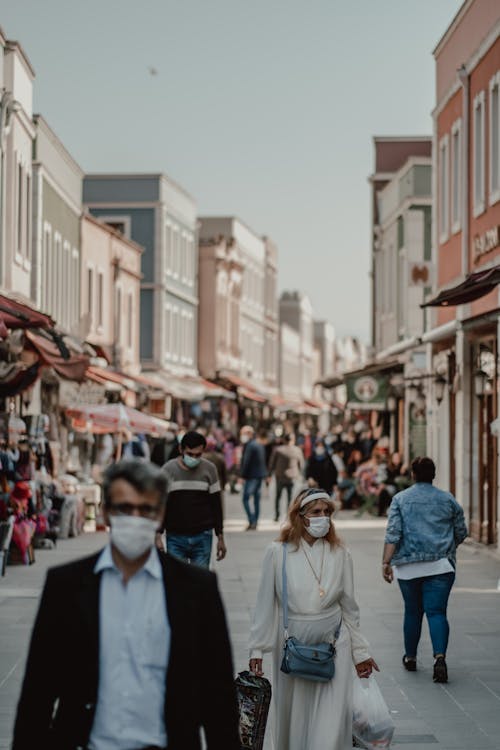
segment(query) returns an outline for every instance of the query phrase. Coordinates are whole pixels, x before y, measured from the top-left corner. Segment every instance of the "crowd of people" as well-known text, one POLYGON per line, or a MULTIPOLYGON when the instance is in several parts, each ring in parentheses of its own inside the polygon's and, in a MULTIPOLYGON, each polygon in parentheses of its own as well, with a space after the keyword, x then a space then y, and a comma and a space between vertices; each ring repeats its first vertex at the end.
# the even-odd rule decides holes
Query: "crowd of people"
MULTIPOLYGON (((293 492, 301 487, 320 487, 330 495, 338 508, 366 510, 379 516, 385 516, 395 493, 411 484, 410 470, 399 452, 389 452, 389 439, 383 436, 376 437, 366 424, 359 423, 347 427, 339 426, 326 433, 303 430, 276 431, 263 427, 256 429, 250 425, 242 425, 238 435, 226 432, 222 428, 196 429, 205 438, 206 444, 202 456, 215 465, 222 491, 227 490, 231 493, 241 492, 243 505, 248 519, 248 530, 255 530, 259 519, 262 488, 275 479, 274 519, 277 523, 282 516, 282 499, 285 494, 287 509, 290 504, 293 492)), ((151 451, 151 460, 160 466, 180 454, 180 443, 185 432, 182 430, 155 441, 151 451)))

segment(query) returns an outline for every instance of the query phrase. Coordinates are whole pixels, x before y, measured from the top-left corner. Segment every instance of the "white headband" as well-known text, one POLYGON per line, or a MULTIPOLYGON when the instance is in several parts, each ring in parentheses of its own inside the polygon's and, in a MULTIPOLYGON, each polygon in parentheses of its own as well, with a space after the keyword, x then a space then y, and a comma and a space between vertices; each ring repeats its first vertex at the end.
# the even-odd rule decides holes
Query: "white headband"
POLYGON ((322 490, 318 490, 318 491, 307 495, 303 498, 300 504, 300 508, 301 508, 313 501, 322 500, 329 502, 331 502, 331 498, 326 492, 322 490))

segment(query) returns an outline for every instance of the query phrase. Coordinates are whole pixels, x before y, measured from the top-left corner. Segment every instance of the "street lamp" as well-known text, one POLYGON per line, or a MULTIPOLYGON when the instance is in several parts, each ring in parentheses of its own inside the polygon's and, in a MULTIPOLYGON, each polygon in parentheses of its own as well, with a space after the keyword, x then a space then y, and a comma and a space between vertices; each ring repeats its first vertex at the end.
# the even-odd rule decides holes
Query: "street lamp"
POLYGON ((422 387, 418 387, 417 394, 414 401, 416 406, 419 411, 423 411, 425 409, 426 405, 426 397, 422 387))
POLYGON ((487 379, 487 375, 482 369, 477 369, 474 374, 474 385, 475 395, 479 398, 483 396, 485 392, 485 388, 487 379))
POLYGON ((435 389, 435 394, 438 405, 440 405, 444 397, 444 394, 447 381, 442 375, 438 375, 435 379, 434 383, 435 389))

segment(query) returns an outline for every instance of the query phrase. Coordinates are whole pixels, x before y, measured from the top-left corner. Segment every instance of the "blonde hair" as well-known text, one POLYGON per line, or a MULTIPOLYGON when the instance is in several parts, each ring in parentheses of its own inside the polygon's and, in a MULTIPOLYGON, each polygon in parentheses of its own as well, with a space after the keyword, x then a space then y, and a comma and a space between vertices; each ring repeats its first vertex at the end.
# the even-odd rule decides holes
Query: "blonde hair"
MULTIPOLYGON (((292 502, 289 508, 287 521, 280 531, 278 541, 292 544, 298 549, 303 533, 306 528, 302 519, 310 505, 314 505, 318 502, 323 502, 327 504, 331 514, 333 514, 335 507, 332 500, 326 500, 313 499, 308 503, 301 507, 302 502, 310 490, 302 490, 292 502)), ((331 548, 338 546, 342 546, 342 540, 338 537, 333 522, 331 522, 329 531, 323 538, 329 542, 331 548)), ((317 492, 322 491, 317 488, 317 492)))

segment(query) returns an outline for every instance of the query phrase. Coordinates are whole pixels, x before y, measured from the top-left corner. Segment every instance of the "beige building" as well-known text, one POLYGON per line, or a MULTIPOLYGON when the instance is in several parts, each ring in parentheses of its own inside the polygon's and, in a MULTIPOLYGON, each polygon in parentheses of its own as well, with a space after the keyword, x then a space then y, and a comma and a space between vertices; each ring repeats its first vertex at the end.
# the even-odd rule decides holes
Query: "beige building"
MULTIPOLYGON (((298 333, 299 343, 298 359, 299 373, 299 384, 300 400, 306 400, 311 399, 313 394, 314 372, 313 357, 314 344, 313 323, 313 311, 311 303, 307 295, 299 291, 283 291, 279 301, 279 314, 281 327, 286 326, 298 333)), ((282 392, 291 379, 288 370, 290 366, 290 358, 288 352, 288 342, 291 338, 288 332, 281 340, 280 387, 282 392), (282 348, 285 343, 285 350, 282 348)), ((294 365, 294 371, 293 380, 296 378, 294 365)))
POLYGON ((275 294, 277 270, 277 250, 271 241, 256 234, 236 217, 200 218, 200 299, 199 334, 200 372, 207 377, 234 377, 250 383, 254 389, 265 392, 277 388, 277 345, 278 333, 276 303, 272 301, 275 294))
POLYGON ((108 355, 114 367, 130 374, 138 374, 140 370, 139 337, 140 314, 141 257, 143 250, 138 244, 126 238, 119 232, 88 214, 84 214, 81 223, 81 336, 92 344, 102 347, 108 355))

